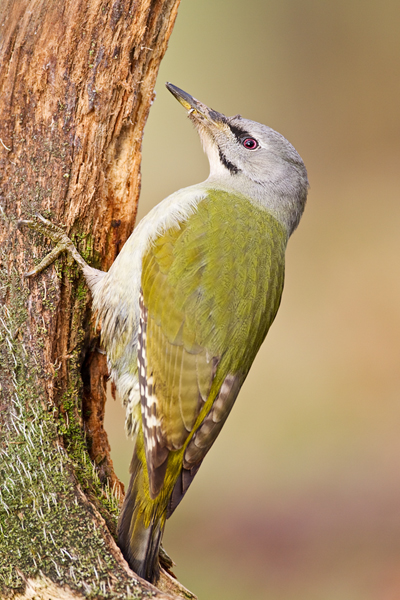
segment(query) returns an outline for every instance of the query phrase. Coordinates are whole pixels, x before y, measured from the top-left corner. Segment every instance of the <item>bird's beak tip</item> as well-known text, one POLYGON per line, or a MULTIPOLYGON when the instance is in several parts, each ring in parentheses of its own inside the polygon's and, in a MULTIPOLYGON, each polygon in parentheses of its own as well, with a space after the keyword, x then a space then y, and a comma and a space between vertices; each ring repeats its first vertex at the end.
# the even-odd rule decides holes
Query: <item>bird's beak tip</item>
POLYGON ((183 90, 169 82, 166 82, 166 87, 172 94, 182 105, 187 110, 191 109, 196 108, 197 101, 189 94, 183 90))

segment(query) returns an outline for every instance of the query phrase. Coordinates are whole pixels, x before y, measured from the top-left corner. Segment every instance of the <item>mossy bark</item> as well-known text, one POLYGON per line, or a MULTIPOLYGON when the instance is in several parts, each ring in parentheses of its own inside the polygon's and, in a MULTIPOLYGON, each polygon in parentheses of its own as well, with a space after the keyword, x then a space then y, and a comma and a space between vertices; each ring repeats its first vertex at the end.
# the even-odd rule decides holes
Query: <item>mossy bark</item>
POLYGON ((39 212, 64 227, 90 265, 107 270, 134 226, 140 183, 141 136, 151 103, 157 71, 175 21, 179 0, 3 0, 0 6, 1 39, 0 52, 0 486, 0 596, 20 598, 114 598, 171 597, 140 580, 128 568, 115 542, 116 522, 124 490, 113 472, 103 420, 107 371, 104 354, 100 353, 98 335, 91 324, 90 296, 79 270, 64 257, 34 280, 23 277, 50 249, 50 244, 28 229, 19 232, 17 222, 39 212))

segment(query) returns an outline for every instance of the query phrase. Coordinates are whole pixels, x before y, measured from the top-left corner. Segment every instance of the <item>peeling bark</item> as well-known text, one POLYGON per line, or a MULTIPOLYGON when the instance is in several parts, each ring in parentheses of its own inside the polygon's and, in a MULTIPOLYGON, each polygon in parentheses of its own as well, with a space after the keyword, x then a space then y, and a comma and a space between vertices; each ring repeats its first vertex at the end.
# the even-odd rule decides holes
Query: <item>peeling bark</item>
POLYGON ((164 593, 138 578, 127 566, 115 542, 116 521, 124 489, 114 473, 103 423, 107 369, 104 355, 98 351, 98 335, 91 325, 90 296, 79 270, 64 257, 38 277, 29 281, 23 277, 50 249, 50 245, 33 231, 18 231, 17 220, 29 218, 38 211, 64 227, 90 265, 107 270, 134 227, 140 184, 141 138, 152 100, 157 71, 174 24, 179 0, 3 0, 0 8, 0 429, 0 595, 5 598, 141 598, 153 593, 156 598, 193 597, 166 575, 161 582, 164 593))

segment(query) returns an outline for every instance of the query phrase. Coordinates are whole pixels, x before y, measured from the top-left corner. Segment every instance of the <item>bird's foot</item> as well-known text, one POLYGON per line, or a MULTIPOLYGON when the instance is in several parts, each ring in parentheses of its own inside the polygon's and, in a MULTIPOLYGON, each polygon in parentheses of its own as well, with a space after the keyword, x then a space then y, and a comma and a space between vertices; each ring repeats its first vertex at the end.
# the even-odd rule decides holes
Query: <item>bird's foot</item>
POLYGON ((33 230, 38 232, 51 239, 56 245, 54 249, 32 270, 24 275, 28 277, 36 276, 54 262, 59 257, 62 252, 67 251, 74 259, 82 269, 88 266, 76 249, 73 243, 63 230, 46 219, 41 214, 36 214, 34 219, 30 220, 20 220, 18 223, 18 227, 26 226, 33 230))

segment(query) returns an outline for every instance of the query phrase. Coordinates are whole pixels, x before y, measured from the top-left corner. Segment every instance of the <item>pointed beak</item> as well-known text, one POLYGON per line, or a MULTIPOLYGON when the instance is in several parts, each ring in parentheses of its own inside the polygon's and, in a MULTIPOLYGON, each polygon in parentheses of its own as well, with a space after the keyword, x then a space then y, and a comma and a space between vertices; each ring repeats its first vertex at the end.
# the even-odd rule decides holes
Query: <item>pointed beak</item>
POLYGON ((199 102, 189 94, 171 83, 167 82, 166 85, 167 88, 173 95, 182 105, 185 109, 189 110, 198 108, 199 102))
POLYGON ((196 99, 186 92, 171 83, 167 82, 166 87, 188 112, 189 116, 194 122, 196 124, 201 124, 206 125, 205 120, 209 125, 219 125, 226 122, 226 116, 208 107, 196 99))

